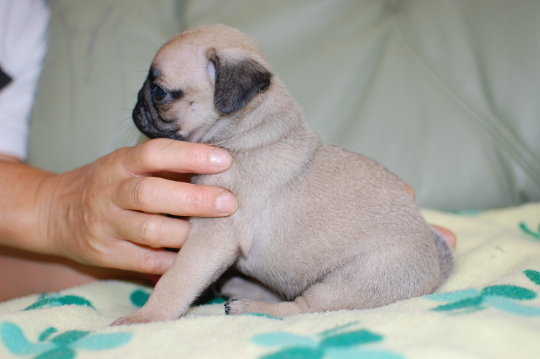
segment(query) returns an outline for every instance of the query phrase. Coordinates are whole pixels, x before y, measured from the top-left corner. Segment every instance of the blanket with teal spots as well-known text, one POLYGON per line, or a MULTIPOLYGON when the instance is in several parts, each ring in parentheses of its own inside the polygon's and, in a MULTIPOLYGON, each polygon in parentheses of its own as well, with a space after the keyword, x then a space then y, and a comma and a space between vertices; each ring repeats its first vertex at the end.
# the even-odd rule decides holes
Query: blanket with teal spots
POLYGON ((0 304, 0 358, 26 359, 143 358, 248 358, 348 359, 357 358, 379 359, 418 358, 540 358, 540 202, 513 208, 481 212, 460 212, 452 213, 424 210, 423 214, 429 222, 452 230, 458 237, 454 272, 436 293, 369 310, 340 311, 300 315, 287 318, 278 318, 262 315, 226 316, 219 299, 191 308, 186 316, 175 321, 116 327, 108 327, 117 317, 125 316, 144 304, 151 292, 151 288, 120 281, 100 281, 56 293, 42 293, 6 302, 0 304))

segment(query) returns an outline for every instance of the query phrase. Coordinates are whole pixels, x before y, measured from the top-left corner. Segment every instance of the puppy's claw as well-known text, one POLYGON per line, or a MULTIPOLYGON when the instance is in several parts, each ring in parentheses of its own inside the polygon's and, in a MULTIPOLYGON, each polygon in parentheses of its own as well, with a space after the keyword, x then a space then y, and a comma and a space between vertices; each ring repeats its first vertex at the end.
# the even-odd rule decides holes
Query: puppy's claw
POLYGON ((125 321, 125 317, 120 317, 110 324, 110 326, 116 326, 123 325, 124 321, 125 321))
POLYGON ((164 316, 159 316, 154 313, 150 313, 144 312, 140 310, 136 311, 125 317, 121 317, 115 320, 110 326, 114 326, 127 325, 147 323, 153 322, 173 320, 171 319, 177 319, 164 316))
POLYGON ((225 309, 225 313, 228 315, 232 315, 237 314, 236 312, 235 314, 231 307, 231 303, 232 303, 239 300, 237 299, 232 299, 230 300, 224 304, 225 309))
POLYGON ((249 307, 249 303, 253 303, 253 301, 244 299, 232 299, 223 305, 225 306, 225 311, 227 315, 239 315, 248 313, 252 312, 249 307))

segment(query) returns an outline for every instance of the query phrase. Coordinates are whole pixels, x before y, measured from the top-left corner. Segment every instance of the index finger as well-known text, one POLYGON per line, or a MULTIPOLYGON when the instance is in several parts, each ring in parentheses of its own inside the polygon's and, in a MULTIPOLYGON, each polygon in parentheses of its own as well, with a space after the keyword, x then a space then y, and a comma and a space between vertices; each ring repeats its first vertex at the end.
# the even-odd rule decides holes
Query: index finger
POLYGON ((186 142, 169 139, 160 138, 153 139, 127 150, 126 155, 125 168, 133 174, 138 176, 166 171, 172 172, 206 174, 210 174, 222 172, 229 168, 232 163, 232 156, 225 150, 205 144, 186 142))

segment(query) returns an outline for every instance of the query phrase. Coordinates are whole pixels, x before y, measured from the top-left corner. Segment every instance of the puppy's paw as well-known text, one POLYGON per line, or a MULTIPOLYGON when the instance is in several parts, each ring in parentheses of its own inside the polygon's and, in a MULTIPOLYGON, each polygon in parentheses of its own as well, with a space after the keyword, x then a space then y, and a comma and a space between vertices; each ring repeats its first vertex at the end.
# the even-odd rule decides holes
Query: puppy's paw
POLYGON ((249 304, 254 301, 242 299, 231 299, 231 300, 225 303, 224 305, 225 309, 225 313, 228 315, 239 315, 241 314, 250 313, 249 309, 250 305, 249 304))
POLYGON ((146 313, 139 311, 137 311, 125 317, 121 317, 115 320, 110 326, 114 326, 127 325, 145 323, 164 321, 168 320, 170 318, 161 318, 157 316, 153 315, 149 315, 146 313))
POLYGON ((128 325, 144 323, 152 322, 154 320, 141 320, 141 318, 133 318, 131 315, 126 317, 121 317, 115 320, 110 326, 115 326, 128 325))

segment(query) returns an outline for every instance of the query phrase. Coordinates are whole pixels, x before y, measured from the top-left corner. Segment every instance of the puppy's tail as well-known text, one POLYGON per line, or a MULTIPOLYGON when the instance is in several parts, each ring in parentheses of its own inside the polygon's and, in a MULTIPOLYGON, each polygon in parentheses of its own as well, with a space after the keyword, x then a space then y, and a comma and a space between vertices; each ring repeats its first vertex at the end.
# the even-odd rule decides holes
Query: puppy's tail
POLYGON ((437 247, 437 251, 439 259, 441 274, 441 283, 446 280, 449 276, 452 270, 453 266, 453 255, 451 247, 441 234, 435 228, 431 227, 432 235, 435 241, 437 247))

